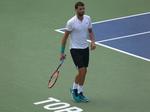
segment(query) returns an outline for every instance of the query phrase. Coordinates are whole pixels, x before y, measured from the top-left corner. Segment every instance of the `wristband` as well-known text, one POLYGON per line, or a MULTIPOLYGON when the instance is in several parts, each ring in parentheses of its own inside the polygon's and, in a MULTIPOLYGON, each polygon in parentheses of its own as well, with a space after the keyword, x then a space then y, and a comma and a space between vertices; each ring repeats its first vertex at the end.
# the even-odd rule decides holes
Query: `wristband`
POLYGON ((65 49, 65 46, 61 46, 61 48, 60 52, 63 53, 64 53, 65 49))

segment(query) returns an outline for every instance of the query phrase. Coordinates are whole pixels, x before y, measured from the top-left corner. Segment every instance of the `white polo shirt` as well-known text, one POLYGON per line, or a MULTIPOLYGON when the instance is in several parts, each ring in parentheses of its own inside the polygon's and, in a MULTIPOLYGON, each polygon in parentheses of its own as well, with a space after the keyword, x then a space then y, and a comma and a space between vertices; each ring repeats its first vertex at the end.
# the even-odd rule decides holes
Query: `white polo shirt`
POLYGON ((71 48, 84 49, 88 47, 87 39, 88 35, 88 29, 92 28, 91 20, 90 16, 86 15, 83 16, 83 20, 82 21, 78 19, 76 15, 69 20, 68 21, 66 26, 66 30, 71 31, 70 38, 70 50, 71 48))

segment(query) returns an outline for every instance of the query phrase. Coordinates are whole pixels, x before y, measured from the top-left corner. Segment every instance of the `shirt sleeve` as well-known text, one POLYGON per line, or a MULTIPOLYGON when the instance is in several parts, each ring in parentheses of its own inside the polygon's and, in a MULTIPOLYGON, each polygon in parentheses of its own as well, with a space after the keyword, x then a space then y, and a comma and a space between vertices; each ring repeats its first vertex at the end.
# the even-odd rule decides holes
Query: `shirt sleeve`
POLYGON ((90 16, 89 17, 89 24, 88 28, 91 29, 92 28, 92 24, 90 16))
POLYGON ((71 31, 73 30, 73 25, 71 21, 68 21, 66 26, 66 30, 71 31))

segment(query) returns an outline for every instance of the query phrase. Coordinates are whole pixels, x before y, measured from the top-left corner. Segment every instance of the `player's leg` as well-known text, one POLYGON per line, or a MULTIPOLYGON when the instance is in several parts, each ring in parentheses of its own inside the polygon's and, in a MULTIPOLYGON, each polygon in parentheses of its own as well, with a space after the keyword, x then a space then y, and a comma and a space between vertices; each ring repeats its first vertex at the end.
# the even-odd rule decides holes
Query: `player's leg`
POLYGON ((78 69, 78 73, 75 78, 75 83, 83 86, 86 74, 87 71, 85 67, 80 68, 78 69))
POLYGON ((76 63, 76 66, 78 66, 78 73, 75 79, 76 84, 80 84, 79 85, 83 86, 85 79, 87 71, 87 69, 89 62, 89 48, 87 48, 80 51, 80 56, 77 57, 78 59, 76 63))
POLYGON ((89 49, 87 48, 85 49, 73 49, 69 50, 71 51, 72 58, 74 62, 78 69, 78 73, 75 78, 75 81, 73 85, 73 88, 70 89, 72 93, 72 98, 76 101, 78 101, 80 98, 83 102, 83 100, 87 102, 89 100, 83 96, 83 91, 82 93, 83 89, 83 86, 85 79, 86 74, 89 60, 89 49), (78 92, 78 96, 77 94, 78 92))
MULTIPOLYGON (((81 75, 79 74, 85 74, 83 73, 85 72, 80 70, 78 74, 76 75, 75 80, 73 86, 70 90, 72 94, 71 95, 73 100, 77 102, 81 100, 80 99, 78 92, 78 84, 80 80, 81 75)), ((77 68, 78 69, 83 68, 81 67, 79 66, 83 66, 82 58, 81 54, 81 50, 79 49, 71 49, 70 51, 73 61, 77 68)))
POLYGON ((81 70, 83 70, 85 74, 84 75, 83 74, 79 83, 78 89, 78 93, 81 101, 86 102, 90 101, 87 99, 89 98, 84 97, 83 92, 83 86, 84 84, 87 71, 87 69, 89 62, 89 48, 85 48, 87 49, 84 49, 82 55, 83 53, 83 58, 82 58, 84 65, 83 69, 81 70))
POLYGON ((88 102, 89 101, 88 98, 86 98, 83 94, 83 87, 85 79, 86 73, 87 72, 86 67, 83 67, 78 69, 79 73, 76 75, 74 84, 73 85, 73 89, 77 91, 76 92, 79 94, 75 96, 78 96, 73 98, 77 100, 74 101, 80 100, 79 99, 84 102, 88 102))

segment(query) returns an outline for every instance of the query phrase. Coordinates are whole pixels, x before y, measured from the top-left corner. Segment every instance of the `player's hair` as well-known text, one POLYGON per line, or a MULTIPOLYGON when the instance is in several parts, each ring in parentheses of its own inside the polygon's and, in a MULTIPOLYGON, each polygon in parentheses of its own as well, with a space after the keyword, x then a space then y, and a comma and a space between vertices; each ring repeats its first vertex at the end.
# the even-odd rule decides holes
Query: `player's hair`
POLYGON ((80 6, 84 6, 84 3, 82 2, 77 2, 75 5, 75 9, 79 8, 77 7, 80 6))

